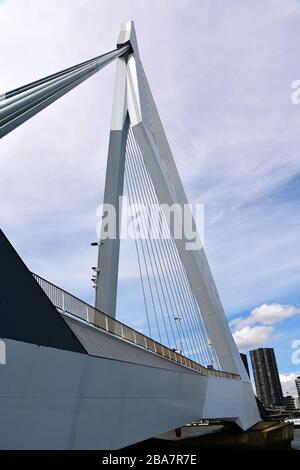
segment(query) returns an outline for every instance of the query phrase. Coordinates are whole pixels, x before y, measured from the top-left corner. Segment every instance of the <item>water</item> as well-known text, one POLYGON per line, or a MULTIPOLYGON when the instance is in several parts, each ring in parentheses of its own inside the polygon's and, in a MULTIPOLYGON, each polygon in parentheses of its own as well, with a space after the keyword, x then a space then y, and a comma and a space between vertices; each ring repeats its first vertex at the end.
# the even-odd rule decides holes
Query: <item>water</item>
POLYGON ((294 439, 291 444, 291 447, 294 449, 300 450, 300 428, 294 428, 294 439))

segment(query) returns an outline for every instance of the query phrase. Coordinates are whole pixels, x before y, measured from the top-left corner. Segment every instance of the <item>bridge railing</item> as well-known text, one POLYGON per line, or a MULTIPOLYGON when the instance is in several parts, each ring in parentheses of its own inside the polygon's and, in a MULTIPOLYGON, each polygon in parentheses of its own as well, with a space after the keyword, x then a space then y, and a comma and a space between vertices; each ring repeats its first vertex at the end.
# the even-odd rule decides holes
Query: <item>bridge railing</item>
POLYGON ((106 332, 159 355, 171 361, 187 367, 205 375, 220 377, 237 380, 241 379, 238 374, 208 368, 165 346, 154 340, 107 315, 62 289, 41 277, 33 273, 33 276, 54 306, 60 311, 80 319, 106 332))

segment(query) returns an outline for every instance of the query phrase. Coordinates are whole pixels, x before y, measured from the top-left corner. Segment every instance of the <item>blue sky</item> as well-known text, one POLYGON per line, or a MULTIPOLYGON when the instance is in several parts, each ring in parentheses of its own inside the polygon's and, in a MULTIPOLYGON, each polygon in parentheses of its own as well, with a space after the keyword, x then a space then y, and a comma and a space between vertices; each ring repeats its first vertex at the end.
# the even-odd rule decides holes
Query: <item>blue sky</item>
MULTIPOLYGON (((292 391, 294 375, 300 372, 300 365, 291 363, 292 341, 300 338, 300 316, 297 312, 300 302, 300 219, 299 214, 300 184, 300 106, 291 103, 291 83, 300 78, 300 66, 297 56, 300 39, 300 4, 295 0, 247 0, 243 1, 149 0, 53 0, 49 2, 34 0, 5 0, 0 3, 0 42, 1 46, 0 63, 0 91, 5 91, 113 49, 121 22, 135 20, 142 59, 189 201, 205 203, 205 248, 229 322, 242 317, 247 322, 247 347, 274 346, 286 390, 292 391), (263 312, 259 322, 248 324, 251 311, 258 308, 263 312), (265 313, 276 315, 266 325, 265 313), (294 313, 285 318, 288 307, 294 313)), ((3 139, 0 150, 1 196, 0 218, 1 227, 31 269, 79 296, 92 302, 93 292, 90 285, 90 267, 95 264, 96 252, 88 245, 95 237, 96 207, 102 201, 115 68, 113 64, 3 139)), ((122 321, 141 324, 142 298, 137 296, 137 266, 122 249, 118 313, 122 321)), ((242 343, 243 331, 234 324, 233 329, 242 343)))

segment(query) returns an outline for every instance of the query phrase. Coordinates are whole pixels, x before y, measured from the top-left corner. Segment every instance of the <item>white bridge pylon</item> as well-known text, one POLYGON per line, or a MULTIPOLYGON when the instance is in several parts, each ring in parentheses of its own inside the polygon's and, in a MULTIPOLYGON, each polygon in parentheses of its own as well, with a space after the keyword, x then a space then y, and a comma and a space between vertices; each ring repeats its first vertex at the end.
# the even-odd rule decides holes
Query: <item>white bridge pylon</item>
MULTIPOLYGON (((123 195, 126 149, 127 138, 130 126, 142 155, 144 164, 153 184, 159 203, 169 207, 175 204, 185 208, 188 203, 156 106, 140 59, 134 25, 132 21, 122 25, 117 44, 118 48, 130 43, 130 50, 118 59, 109 146, 104 199, 104 204, 112 204, 116 210, 116 221, 120 220, 121 209, 118 198, 123 195)), ((193 294, 200 310, 204 324, 222 370, 239 374, 242 380, 248 382, 249 378, 242 362, 228 325, 226 318, 199 235, 197 234, 197 241, 201 247, 199 250, 186 250, 187 239, 183 237, 174 239, 180 259, 183 265, 193 294)), ((96 288, 96 307, 114 317, 116 312, 120 242, 120 227, 117 225, 117 237, 108 240, 103 228, 99 250, 98 265, 99 281, 96 288)), ((165 218, 169 223, 171 218, 165 218)), ((174 213, 174 217, 180 216, 174 213)), ((173 227, 169 226, 171 232, 173 227)))

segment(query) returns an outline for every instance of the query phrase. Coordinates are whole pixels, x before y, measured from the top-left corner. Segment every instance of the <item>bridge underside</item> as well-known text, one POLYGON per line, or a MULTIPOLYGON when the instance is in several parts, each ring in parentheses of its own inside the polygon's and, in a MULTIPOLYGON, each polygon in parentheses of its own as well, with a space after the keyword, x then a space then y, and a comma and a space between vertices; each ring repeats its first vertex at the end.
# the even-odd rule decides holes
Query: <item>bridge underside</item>
POLYGON ((92 341, 93 332, 77 325, 81 337, 86 339, 94 353, 103 354, 103 348, 111 355, 123 357, 112 359, 56 349, 13 340, 6 340, 8 364, 1 368, 0 395, 0 449, 118 449, 168 431, 197 419, 206 418, 215 418, 233 421, 246 428, 258 421, 252 407, 245 408, 247 397, 251 403, 251 385, 245 382, 204 376, 145 351, 137 354, 132 345, 125 345, 115 338, 106 338, 104 344, 99 339, 92 341), (138 359, 132 360, 133 355, 138 359))

